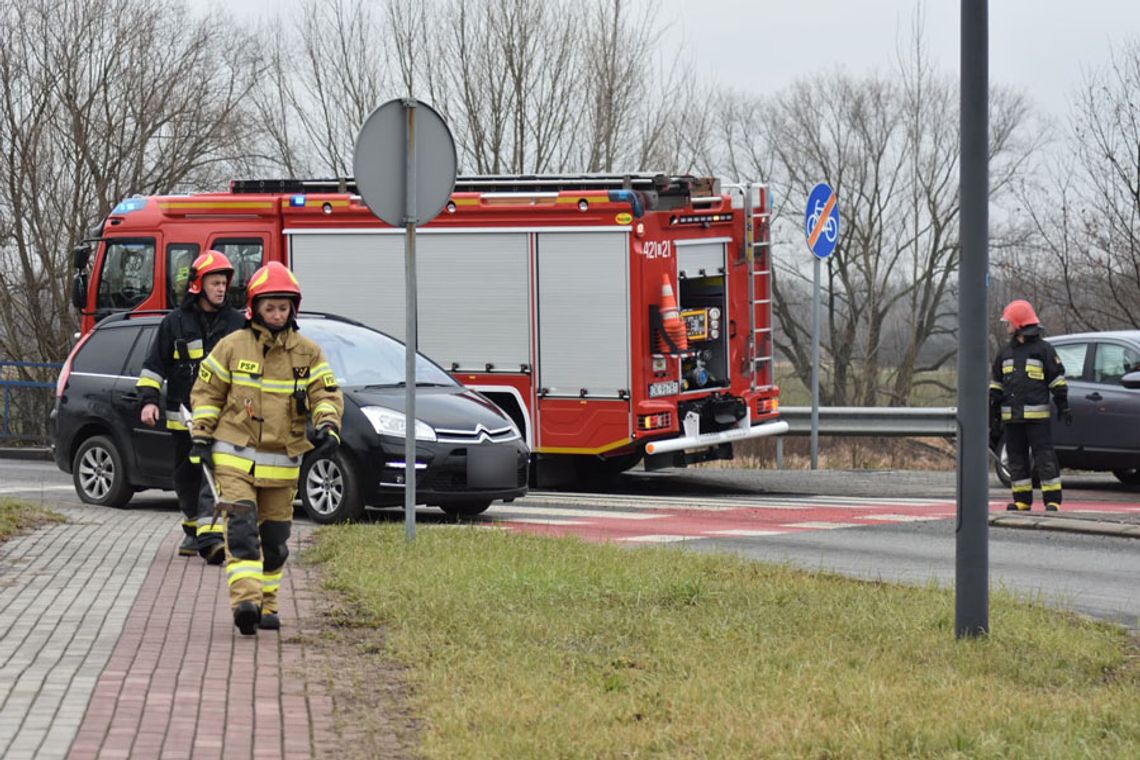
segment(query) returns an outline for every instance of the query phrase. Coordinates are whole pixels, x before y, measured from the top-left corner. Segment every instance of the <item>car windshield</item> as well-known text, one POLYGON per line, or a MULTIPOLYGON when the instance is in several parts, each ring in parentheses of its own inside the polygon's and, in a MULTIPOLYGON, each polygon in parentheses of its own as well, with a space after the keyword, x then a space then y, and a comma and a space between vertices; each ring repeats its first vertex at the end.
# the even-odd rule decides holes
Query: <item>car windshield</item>
MULTIPOLYGON (((405 378, 405 347, 403 343, 381 333, 359 325, 328 319, 306 318, 302 316, 299 320, 301 332, 318 343, 323 349, 340 386, 375 386, 394 387, 403 385, 405 378)), ((416 367, 416 385, 455 386, 456 382, 444 371, 421 354, 417 354, 416 367)))

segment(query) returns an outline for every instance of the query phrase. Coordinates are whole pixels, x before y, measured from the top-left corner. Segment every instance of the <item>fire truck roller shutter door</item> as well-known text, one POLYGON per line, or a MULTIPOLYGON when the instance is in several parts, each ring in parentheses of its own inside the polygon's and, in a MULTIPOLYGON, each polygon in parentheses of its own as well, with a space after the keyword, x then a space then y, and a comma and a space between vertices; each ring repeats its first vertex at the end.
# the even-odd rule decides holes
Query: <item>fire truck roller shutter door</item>
POLYGON ((564 232, 538 233, 539 386, 547 388, 550 396, 577 397, 584 388, 589 398, 618 398, 618 391, 630 389, 630 312, 629 241, 627 232, 564 232))
POLYGON ((355 319, 403 341, 405 330, 404 240, 402 234, 383 234, 376 232, 348 232, 344 233, 321 231, 317 232, 293 232, 290 237, 292 271, 305 287, 305 309, 313 311, 335 313, 355 319))
POLYGON ((457 365, 459 370, 483 372, 489 363, 496 372, 520 372, 523 365, 531 366, 531 311, 530 234, 468 231, 447 233, 425 230, 417 238, 417 261, 420 350, 448 370, 457 365))

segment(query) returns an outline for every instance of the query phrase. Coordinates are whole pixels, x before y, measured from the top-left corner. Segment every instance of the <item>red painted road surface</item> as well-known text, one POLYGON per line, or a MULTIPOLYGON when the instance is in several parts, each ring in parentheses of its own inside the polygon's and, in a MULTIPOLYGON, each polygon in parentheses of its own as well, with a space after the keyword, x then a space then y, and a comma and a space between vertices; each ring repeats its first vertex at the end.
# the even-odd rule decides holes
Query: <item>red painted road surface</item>
MULTIPOLYGON (((654 508, 647 502, 634 510, 616 510, 607 514, 591 510, 576 518, 570 509, 551 509, 521 505, 489 516, 495 524, 511 530, 544 535, 574 536, 593 541, 616 541, 636 543, 662 543, 700 539, 735 539, 908 522, 952 519, 957 507, 952 500, 879 503, 871 500, 863 503, 853 499, 841 504, 799 501, 742 507, 721 506, 701 509, 654 508)), ((1064 513, 1138 513, 1140 508, 1136 503, 1078 502, 1064 505, 1064 513)), ((1006 501, 991 501, 990 512, 1005 512, 1006 501)), ((1040 504, 1033 512, 1041 512, 1040 504)))

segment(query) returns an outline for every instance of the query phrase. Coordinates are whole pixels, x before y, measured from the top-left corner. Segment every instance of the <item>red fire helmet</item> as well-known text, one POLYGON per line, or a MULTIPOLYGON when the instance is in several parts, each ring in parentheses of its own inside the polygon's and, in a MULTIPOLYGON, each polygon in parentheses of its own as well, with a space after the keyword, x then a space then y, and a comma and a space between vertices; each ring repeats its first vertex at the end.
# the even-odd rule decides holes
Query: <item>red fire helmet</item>
POLYGON ((201 285, 205 275, 220 273, 225 274, 228 288, 234 274, 234 268, 228 258, 220 252, 215 250, 207 250, 195 259, 190 270, 188 284, 188 294, 201 294, 201 285))
POLYGON ((301 291, 298 281, 290 270, 279 262, 273 261, 259 268, 250 278, 248 286, 247 317, 252 319, 254 314, 254 303, 256 299, 264 297, 279 297, 290 298, 294 305, 294 312, 299 311, 301 300, 301 291))
POLYGON ((1019 330, 1027 326, 1039 324, 1039 320, 1031 304, 1027 301, 1018 299, 1011 302, 1007 305, 1003 311, 1001 319, 1013 325, 1015 329, 1019 330))

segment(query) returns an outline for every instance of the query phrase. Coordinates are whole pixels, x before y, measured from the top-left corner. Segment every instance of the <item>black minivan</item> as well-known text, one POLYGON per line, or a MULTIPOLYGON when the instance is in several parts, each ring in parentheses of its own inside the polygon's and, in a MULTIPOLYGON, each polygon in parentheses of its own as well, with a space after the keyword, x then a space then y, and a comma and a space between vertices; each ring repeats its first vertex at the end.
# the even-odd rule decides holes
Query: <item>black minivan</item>
MULTIPOLYGON (((141 424, 136 381, 163 313, 130 312, 109 316, 77 343, 60 372, 51 419, 52 449, 58 468, 72 474, 77 494, 85 503, 125 507, 135 492, 151 488, 171 490, 175 451, 171 432, 141 424)), ((333 315, 300 314, 300 330, 322 346, 346 396, 341 448, 331 457, 305 456, 298 493, 307 515, 321 524, 359 518, 367 506, 382 507, 403 505, 405 472, 404 343, 356 322, 333 315)), ((526 494, 529 451, 515 423, 491 401, 454 381, 444 370, 419 354, 416 367, 417 502, 439 507, 451 515, 478 515, 495 500, 509 501, 526 494)))

